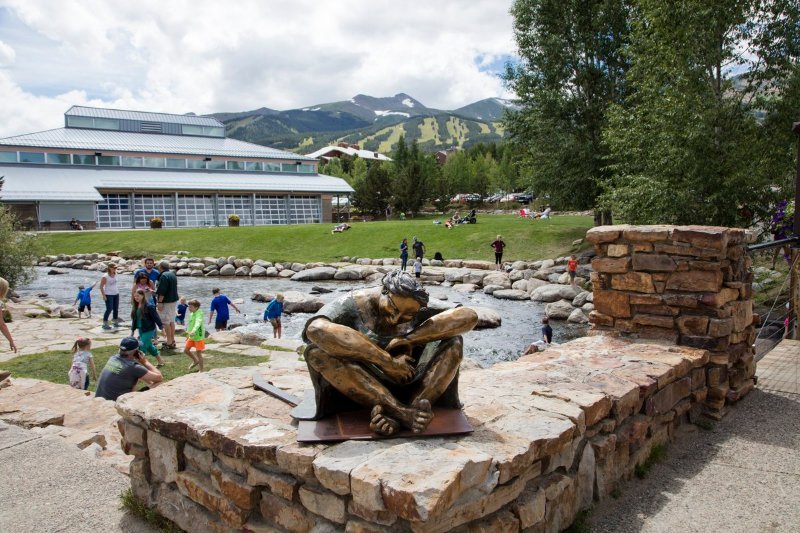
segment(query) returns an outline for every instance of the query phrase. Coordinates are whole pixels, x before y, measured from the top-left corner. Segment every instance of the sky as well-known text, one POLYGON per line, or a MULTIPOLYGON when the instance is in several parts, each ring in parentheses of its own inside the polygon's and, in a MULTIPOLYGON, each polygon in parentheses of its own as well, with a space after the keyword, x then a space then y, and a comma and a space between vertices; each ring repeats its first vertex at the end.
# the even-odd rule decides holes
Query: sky
POLYGON ((0 0, 0 137, 63 127, 63 114, 72 104, 173 113, 205 113, 249 110, 263 107, 284 110, 349 99, 357 94, 381 97, 405 92, 429 107, 451 110, 488 97, 511 97, 498 75, 515 53, 509 0, 409 0, 405 2, 378 0, 240 0, 230 1, 186 0, 139 0, 132 2, 100 0, 0 0))

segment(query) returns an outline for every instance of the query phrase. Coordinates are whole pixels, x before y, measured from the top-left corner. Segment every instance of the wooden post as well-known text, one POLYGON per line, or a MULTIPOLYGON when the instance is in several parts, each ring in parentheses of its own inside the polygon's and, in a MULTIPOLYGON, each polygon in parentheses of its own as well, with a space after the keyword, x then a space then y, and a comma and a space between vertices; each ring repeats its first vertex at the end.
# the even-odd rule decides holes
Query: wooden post
MULTIPOLYGON (((790 325, 789 338, 794 339, 800 338, 800 320, 798 320, 798 310, 800 310, 800 285, 798 278, 800 271, 798 264, 798 256, 800 252, 797 247, 797 242, 791 247, 790 280, 790 296, 791 308, 789 311, 791 320, 790 325)), ((795 236, 800 236, 800 215, 798 215, 798 208, 800 205, 800 122, 793 123, 793 132, 798 135, 795 187, 795 208, 793 229, 795 236)))

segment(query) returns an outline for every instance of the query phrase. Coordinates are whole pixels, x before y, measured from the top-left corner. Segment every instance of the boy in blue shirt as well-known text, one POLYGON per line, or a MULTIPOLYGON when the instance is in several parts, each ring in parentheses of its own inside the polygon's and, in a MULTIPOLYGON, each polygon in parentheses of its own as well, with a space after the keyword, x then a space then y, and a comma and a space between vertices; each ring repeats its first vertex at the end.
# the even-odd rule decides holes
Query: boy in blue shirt
POLYGON ((281 338, 282 330, 281 317, 283 313, 284 303, 284 296, 282 293, 278 293, 274 299, 269 303, 264 312, 263 317, 265 321, 269 321, 272 325, 274 338, 281 338))
POLYGON ((80 318, 85 308, 87 312, 87 318, 91 318, 91 291, 97 283, 96 282, 86 289, 83 285, 79 285, 79 291, 73 304, 73 307, 78 306, 78 318, 80 318))
POLYGON ((221 294, 219 288, 215 288, 211 291, 214 297, 211 302, 211 311, 208 322, 210 324, 214 318, 216 312, 215 331, 221 331, 225 330, 230 316, 228 306, 233 307, 236 312, 240 314, 240 310, 231 301, 226 295, 221 294))
POLYGON ((186 298, 182 297, 179 301, 177 308, 177 314, 175 320, 176 324, 185 325, 185 321, 186 313, 188 306, 186 302, 186 298))

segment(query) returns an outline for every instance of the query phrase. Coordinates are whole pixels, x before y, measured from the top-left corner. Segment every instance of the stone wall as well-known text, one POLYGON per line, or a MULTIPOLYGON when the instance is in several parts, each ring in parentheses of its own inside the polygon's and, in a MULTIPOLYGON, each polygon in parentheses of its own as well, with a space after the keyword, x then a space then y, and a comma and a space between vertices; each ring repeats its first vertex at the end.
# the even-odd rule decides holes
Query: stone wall
POLYGON ((710 414, 723 415, 726 402, 735 402, 751 390, 755 382, 755 365, 753 345, 758 316, 753 313, 750 265, 752 261, 746 252, 744 230, 703 226, 603 226, 590 229, 586 239, 594 245, 598 256, 592 261, 595 309, 589 316, 595 334, 616 334, 641 338, 665 339, 676 344, 706 349, 710 354, 710 365, 707 370, 710 388, 705 402, 710 414))

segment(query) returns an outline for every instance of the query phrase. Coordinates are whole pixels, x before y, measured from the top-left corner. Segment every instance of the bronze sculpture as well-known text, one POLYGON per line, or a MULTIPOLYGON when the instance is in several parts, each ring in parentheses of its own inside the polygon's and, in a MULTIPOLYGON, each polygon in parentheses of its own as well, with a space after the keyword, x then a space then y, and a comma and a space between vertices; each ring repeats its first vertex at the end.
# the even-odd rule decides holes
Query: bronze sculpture
POLYGON ((291 414, 299 420, 316 420, 334 413, 364 407, 370 408, 370 429, 381 436, 390 436, 398 432, 402 426, 416 433, 423 432, 433 418, 433 406, 460 408, 457 389, 459 368, 463 355, 462 334, 471 330, 477 322, 477 315, 472 309, 461 307, 440 311, 428 307, 429 295, 411 275, 398 270, 385 275, 378 287, 354 291, 324 307, 306 323, 302 338, 307 344, 304 354, 314 386, 315 394, 313 412, 302 404, 291 414))

